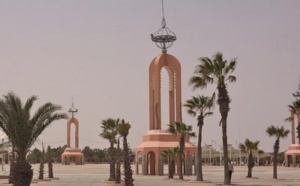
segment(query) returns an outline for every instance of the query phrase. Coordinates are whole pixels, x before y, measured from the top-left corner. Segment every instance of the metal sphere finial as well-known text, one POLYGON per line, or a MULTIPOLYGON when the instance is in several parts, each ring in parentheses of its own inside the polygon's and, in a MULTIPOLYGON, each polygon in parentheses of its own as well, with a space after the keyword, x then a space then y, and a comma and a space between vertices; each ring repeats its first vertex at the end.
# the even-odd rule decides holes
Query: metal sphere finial
POLYGON ((166 26, 166 21, 164 17, 164 11, 163 0, 162 1, 162 10, 163 16, 161 24, 162 26, 160 29, 152 34, 151 33, 151 37, 152 41, 156 43, 157 47, 161 48, 163 53, 166 53, 168 48, 170 48, 173 44, 173 43, 177 38, 174 32, 173 32, 167 27, 166 26))

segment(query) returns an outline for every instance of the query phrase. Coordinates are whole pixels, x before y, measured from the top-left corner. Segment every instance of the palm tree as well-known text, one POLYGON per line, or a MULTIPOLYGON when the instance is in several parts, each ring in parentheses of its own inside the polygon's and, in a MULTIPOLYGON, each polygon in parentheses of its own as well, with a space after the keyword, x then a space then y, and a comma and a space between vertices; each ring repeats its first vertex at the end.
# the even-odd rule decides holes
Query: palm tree
POLYGON ((116 137, 118 133, 117 130, 117 128, 119 124, 119 119, 115 119, 109 118, 105 120, 102 120, 101 124, 102 124, 101 128, 103 129, 103 132, 99 135, 103 138, 108 140, 110 144, 108 151, 110 167, 110 172, 109 181, 115 181, 115 163, 116 159, 114 151, 114 145, 116 142, 116 137))
POLYGON ((175 160, 177 156, 178 152, 178 147, 176 147, 172 149, 168 149, 161 152, 161 154, 162 158, 168 161, 168 170, 169 174, 168 176, 169 178, 173 178, 175 171, 175 160))
POLYGON ((246 138, 244 144, 240 143, 239 146, 239 147, 241 151, 241 152, 245 153, 249 153, 248 160, 248 172, 247 177, 251 178, 252 176, 252 170, 255 164, 253 156, 253 152, 258 152, 258 149, 259 141, 250 141, 247 137, 247 140, 246 138))
POLYGON ((283 139, 288 136, 288 135, 290 131, 285 129, 283 126, 279 128, 280 127, 275 127, 272 125, 269 127, 268 127, 266 131, 267 133, 270 137, 275 136, 276 140, 274 144, 273 163, 273 178, 276 179, 277 179, 277 158, 280 146, 280 139, 283 139))
POLYGON ((197 118, 198 134, 198 140, 197 159, 197 176, 196 180, 199 181, 203 181, 202 164, 202 147, 201 149, 202 143, 202 130, 204 123, 204 118, 213 114, 213 112, 211 111, 214 106, 214 102, 215 94, 213 94, 211 98, 206 96, 194 96, 190 99, 186 101, 187 102, 183 105, 188 108, 187 109, 188 114, 194 117, 198 114, 199 114, 197 118))
MULTIPOLYGON (((298 127, 300 126, 300 100, 298 99, 295 101, 291 103, 293 104, 289 105, 288 105, 290 113, 291 113, 291 116, 285 119, 285 121, 291 122, 291 130, 292 136, 291 134, 292 140, 292 144, 295 144, 295 128, 294 119, 295 113, 298 117, 298 124, 297 128, 298 127)), ((298 132, 298 142, 300 145, 300 135, 298 132)))
POLYGON ((6 96, 5 94, 1 100, 0 98, 0 127, 8 137, 12 144, 13 148, 17 155, 16 160, 12 168, 12 180, 14 186, 29 186, 33 175, 33 171, 30 164, 26 161, 26 156, 28 152, 31 147, 35 142, 39 136, 46 128, 50 126, 52 122, 62 119, 67 119, 68 117, 66 113, 57 113, 61 110, 61 106, 50 103, 51 102, 46 103, 37 109, 37 111, 32 115, 31 109, 34 103, 37 99, 36 95, 28 98, 24 105, 21 99, 12 92, 9 92, 6 96))
POLYGON ((192 126, 190 125, 186 125, 185 123, 181 122, 175 122, 175 125, 169 125, 169 127, 168 131, 173 134, 177 135, 180 134, 179 147, 178 156, 179 154, 179 170, 178 168, 179 179, 183 180, 183 173, 182 169, 183 161, 183 157, 185 146, 185 140, 186 136, 193 137, 197 136, 196 135, 195 132, 192 132, 192 126))
POLYGON ((224 158, 224 185, 230 184, 228 168, 228 153, 227 130, 227 120, 229 109, 230 98, 228 94, 227 87, 227 82, 236 82, 236 77, 230 74, 235 70, 236 66, 236 59, 232 59, 231 61, 224 60, 222 53, 217 52, 213 57, 213 59, 209 59, 208 57, 203 57, 199 58, 200 64, 196 66, 196 68, 194 73, 195 75, 191 77, 189 81, 190 85, 192 85, 194 89, 199 88, 206 88, 208 84, 217 83, 218 97, 217 102, 219 105, 219 109, 221 116, 220 126, 222 124, 222 135, 224 158))
POLYGON ((118 132, 123 139, 123 154, 124 168, 125 182, 125 186, 134 186, 133 181, 134 181, 132 176, 133 174, 131 167, 130 156, 130 152, 129 145, 127 141, 127 137, 129 133, 129 128, 130 130, 131 126, 129 123, 130 122, 125 122, 123 118, 121 122, 118 126, 118 132))

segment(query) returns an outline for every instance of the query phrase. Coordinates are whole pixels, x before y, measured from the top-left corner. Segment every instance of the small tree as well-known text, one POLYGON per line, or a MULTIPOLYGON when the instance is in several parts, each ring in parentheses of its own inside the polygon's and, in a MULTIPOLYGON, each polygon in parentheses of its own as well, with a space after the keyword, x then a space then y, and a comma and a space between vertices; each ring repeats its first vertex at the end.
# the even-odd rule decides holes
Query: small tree
POLYGON ((116 161, 114 144, 116 143, 116 137, 118 133, 117 130, 117 128, 119 124, 119 119, 115 119, 109 118, 105 120, 102 120, 101 124, 101 128, 103 129, 102 133, 99 135, 103 138, 108 140, 110 144, 110 146, 108 150, 109 160, 110 166, 110 170, 109 181, 115 181, 115 165, 116 161))
POLYGON ((184 159, 183 158, 185 146, 185 140, 186 136, 194 137, 196 136, 195 132, 192 132, 192 126, 190 125, 186 125, 185 123, 181 122, 175 122, 175 126, 171 125, 169 125, 169 129, 168 130, 169 132, 176 135, 180 135, 179 145, 179 149, 178 153, 179 157, 179 170, 178 168, 179 179, 183 180, 183 174, 182 167, 184 159))
POLYGON ((212 110, 214 106, 215 94, 213 94, 212 97, 202 96, 196 96, 198 97, 193 96, 189 101, 188 99, 184 105, 187 109, 188 114, 194 117, 198 115, 197 120, 198 131, 198 135, 197 162, 196 168, 197 168, 196 174, 197 174, 196 180, 199 181, 203 181, 202 164, 202 150, 201 146, 202 142, 202 130, 204 123, 204 118, 209 116, 213 114, 212 110))
POLYGON ((130 130, 131 126, 128 122, 123 121, 125 120, 123 118, 121 122, 118 126, 118 132, 123 139, 123 155, 124 167, 125 181, 125 185, 128 186, 134 186, 133 182, 134 180, 132 176, 133 175, 130 162, 130 152, 129 145, 127 141, 127 137, 129 133, 129 128, 130 130))
POLYGON ((50 145, 48 145, 47 151, 47 155, 48 169, 48 176, 49 178, 53 178, 54 177, 53 174, 53 169, 52 158, 52 154, 50 145))
POLYGON ((178 154, 178 149, 179 151, 178 147, 176 147, 172 149, 168 149, 161 152, 161 155, 163 159, 168 161, 168 172, 169 172, 168 176, 169 178, 173 178, 174 177, 175 169, 175 160, 178 154))
POLYGON ((282 127, 275 127, 272 125, 269 127, 268 127, 266 131, 267 133, 270 137, 274 136, 276 139, 275 143, 274 144, 273 162, 273 178, 276 179, 277 179, 277 167, 278 159, 277 159, 280 146, 280 139, 283 139, 287 137, 290 131, 285 129, 282 125, 282 127))
POLYGON ((239 148, 241 149, 241 152, 246 153, 247 153, 249 154, 248 159, 248 172, 247 177, 251 178, 252 176, 252 170, 255 164, 253 156, 253 152, 257 152, 258 150, 259 141, 251 141, 247 138, 244 143, 245 144, 239 144, 239 148))

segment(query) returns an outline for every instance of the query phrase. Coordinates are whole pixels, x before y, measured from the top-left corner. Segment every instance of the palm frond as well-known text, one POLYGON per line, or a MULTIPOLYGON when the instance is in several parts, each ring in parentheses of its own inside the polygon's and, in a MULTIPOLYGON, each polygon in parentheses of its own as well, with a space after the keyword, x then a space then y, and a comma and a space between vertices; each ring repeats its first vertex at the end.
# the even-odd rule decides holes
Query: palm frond
POLYGON ((119 134, 123 137, 127 137, 129 133, 129 129, 131 128, 131 124, 130 126, 129 122, 125 122, 124 119, 122 119, 120 124, 118 125, 117 130, 119 134))
POLYGON ((272 125, 268 127, 266 131, 267 133, 270 137, 275 136, 278 141, 281 137, 282 139, 287 137, 290 131, 285 129, 283 126, 279 127, 276 127, 272 125))
POLYGON ((229 75, 226 80, 228 80, 230 82, 236 82, 236 77, 235 76, 229 75))

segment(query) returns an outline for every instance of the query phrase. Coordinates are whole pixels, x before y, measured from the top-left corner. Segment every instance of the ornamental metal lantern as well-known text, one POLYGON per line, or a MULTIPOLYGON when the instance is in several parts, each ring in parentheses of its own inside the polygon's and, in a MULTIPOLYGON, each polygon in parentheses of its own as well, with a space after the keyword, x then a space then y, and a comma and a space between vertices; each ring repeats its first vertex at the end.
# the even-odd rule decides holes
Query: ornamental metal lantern
POLYGON ((162 2, 162 10, 163 16, 161 24, 162 26, 160 29, 152 34, 151 33, 151 38, 154 43, 155 41, 156 46, 162 49, 162 53, 166 53, 168 48, 170 48, 173 44, 173 43, 177 38, 174 32, 172 31, 167 27, 166 26, 166 22, 164 16, 164 11, 163 0, 162 2))

